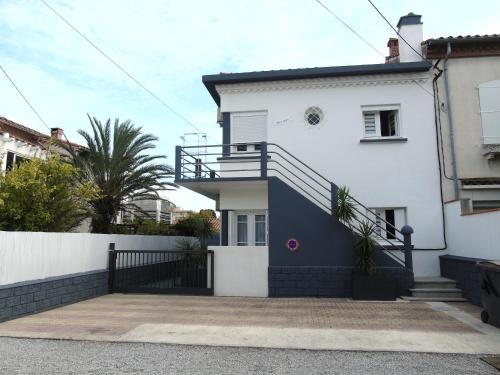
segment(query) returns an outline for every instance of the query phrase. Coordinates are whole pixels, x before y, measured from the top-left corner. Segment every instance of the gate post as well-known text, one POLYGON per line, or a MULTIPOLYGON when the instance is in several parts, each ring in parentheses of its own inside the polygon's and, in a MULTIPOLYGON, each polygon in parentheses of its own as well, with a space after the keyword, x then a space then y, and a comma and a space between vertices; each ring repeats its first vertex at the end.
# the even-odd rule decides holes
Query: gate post
POLYGON ((212 250, 208 250, 208 254, 210 255, 210 295, 214 296, 214 289, 215 291, 214 284, 214 251, 212 250))
POLYGON ((115 243, 109 243, 108 264, 108 291, 110 294, 114 292, 115 268, 116 270, 116 260, 115 243))

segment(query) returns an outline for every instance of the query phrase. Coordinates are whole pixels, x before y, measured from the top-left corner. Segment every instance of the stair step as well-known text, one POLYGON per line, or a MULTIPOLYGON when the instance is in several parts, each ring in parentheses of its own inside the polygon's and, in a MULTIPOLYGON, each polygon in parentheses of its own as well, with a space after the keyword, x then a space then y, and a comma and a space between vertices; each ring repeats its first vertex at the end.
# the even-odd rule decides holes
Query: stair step
POLYGON ((454 288, 445 289, 441 289, 432 288, 428 289, 410 289, 413 297, 432 298, 462 298, 462 290, 454 288))
POLYGON ((415 287, 419 289, 432 288, 440 289, 445 288, 456 288, 456 283, 454 280, 442 277, 421 277, 419 278, 415 278, 415 287))
POLYGON ((460 297, 459 298, 447 297, 418 297, 406 296, 402 296, 401 299, 408 301, 412 301, 431 302, 467 302, 468 300, 464 298, 460 297))

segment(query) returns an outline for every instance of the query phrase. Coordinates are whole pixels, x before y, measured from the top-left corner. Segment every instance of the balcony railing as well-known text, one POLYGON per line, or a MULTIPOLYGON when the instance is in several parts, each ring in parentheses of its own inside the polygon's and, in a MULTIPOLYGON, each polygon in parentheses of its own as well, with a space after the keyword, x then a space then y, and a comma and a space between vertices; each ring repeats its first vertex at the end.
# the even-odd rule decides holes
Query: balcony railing
MULTIPOLYGON (((176 156, 175 179, 178 183, 194 181, 244 180, 253 179, 266 179, 270 177, 277 177, 299 192, 311 201, 330 214, 336 215, 338 200, 338 187, 332 182, 282 147, 274 143, 261 142, 246 144, 231 144, 176 147, 176 156)), ((376 229, 372 235, 382 249, 396 261, 407 268, 412 269, 411 244, 412 227, 406 226, 400 230, 373 211, 351 196, 355 204, 356 216, 353 220, 358 223, 367 222, 373 224, 376 229), (404 262, 397 257, 392 256, 392 251, 400 251, 404 256, 404 262)))

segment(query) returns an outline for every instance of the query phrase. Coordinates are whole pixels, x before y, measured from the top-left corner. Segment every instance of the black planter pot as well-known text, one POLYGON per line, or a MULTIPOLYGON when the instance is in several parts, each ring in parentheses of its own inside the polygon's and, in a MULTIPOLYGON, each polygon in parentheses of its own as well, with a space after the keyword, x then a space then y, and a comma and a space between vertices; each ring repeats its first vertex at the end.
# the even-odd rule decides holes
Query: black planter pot
POLYGON ((383 274, 368 275, 359 273, 353 273, 352 278, 352 282, 353 300, 382 300, 384 301, 395 300, 397 296, 397 281, 383 274))

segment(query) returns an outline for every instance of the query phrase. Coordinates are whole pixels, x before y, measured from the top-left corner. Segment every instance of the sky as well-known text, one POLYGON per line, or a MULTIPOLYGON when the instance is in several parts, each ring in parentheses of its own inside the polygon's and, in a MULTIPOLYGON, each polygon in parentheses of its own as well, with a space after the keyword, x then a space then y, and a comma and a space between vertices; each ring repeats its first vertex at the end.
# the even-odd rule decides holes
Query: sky
MULTIPOLYGON (((221 131, 216 122, 216 106, 201 82, 202 74, 324 66, 382 63, 383 58, 352 33, 314 0, 79 0, 45 0, 51 6, 114 60, 172 108, 208 135, 209 144, 221 143, 221 131)), ((155 152, 167 156, 167 163, 173 166, 175 145, 182 144, 181 135, 197 131, 158 102, 98 52, 39 0, 0 0, 0 63, 50 127, 62 127, 71 141, 82 142, 77 129, 90 129, 87 114, 103 119, 112 118, 128 119, 159 138, 155 152)), ((467 1, 457 0, 373 0, 392 24, 396 25, 400 16, 413 12, 422 15, 424 39, 446 36, 500 33, 500 0, 467 1)), ((321 0, 335 13, 385 55, 387 40, 395 34, 366 0, 321 0)), ((0 115, 44 133, 49 132, 0 71, 0 115)), ((216 207, 212 200, 183 188, 161 194, 180 207, 197 210, 216 207)))

